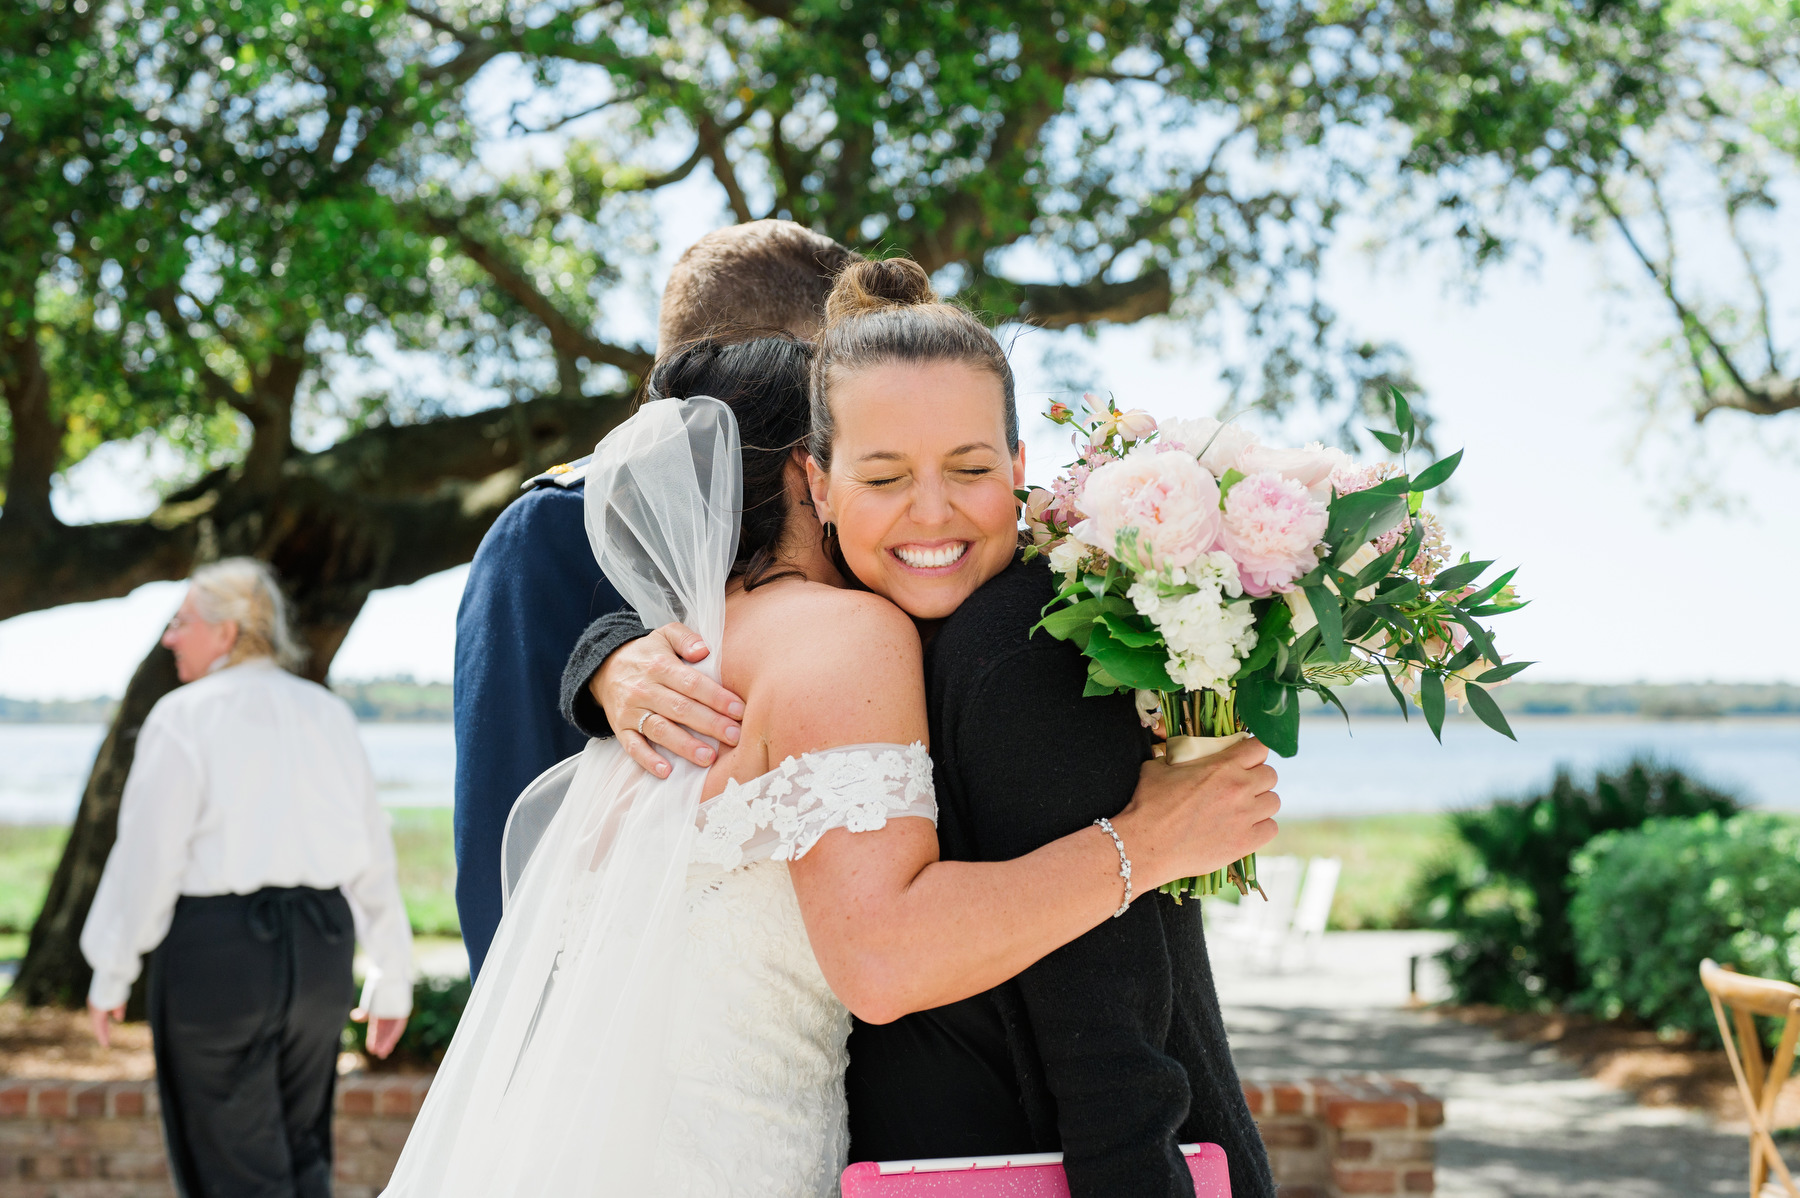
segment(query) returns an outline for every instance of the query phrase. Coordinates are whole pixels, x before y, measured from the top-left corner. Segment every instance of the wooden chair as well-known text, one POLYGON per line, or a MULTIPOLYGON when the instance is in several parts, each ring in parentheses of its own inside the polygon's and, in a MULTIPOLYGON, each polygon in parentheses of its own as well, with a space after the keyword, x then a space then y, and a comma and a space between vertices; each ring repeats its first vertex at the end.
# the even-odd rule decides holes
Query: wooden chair
POLYGON ((1800 1198, 1800 1192, 1773 1140, 1770 1125, 1778 1094, 1791 1072, 1800 1035, 1800 985, 1741 975, 1706 959, 1699 965, 1700 978, 1709 996, 1750 1125, 1750 1198, 1760 1198, 1771 1168, 1779 1178, 1788 1198, 1800 1198), (1762 1046, 1754 1020, 1757 1015, 1784 1019, 1781 1036, 1772 1059, 1765 1068, 1762 1046), (1730 1008, 1732 1019, 1727 1021, 1726 1008, 1730 1008))

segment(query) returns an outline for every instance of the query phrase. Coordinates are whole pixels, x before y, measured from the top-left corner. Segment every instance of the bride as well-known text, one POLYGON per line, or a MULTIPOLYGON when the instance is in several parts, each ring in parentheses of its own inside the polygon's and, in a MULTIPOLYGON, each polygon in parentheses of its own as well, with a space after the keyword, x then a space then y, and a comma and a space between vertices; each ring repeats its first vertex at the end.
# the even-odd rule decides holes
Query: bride
MULTIPOLYGON (((733 1195, 781 1198, 833 1195, 847 1149, 844 1073, 851 1012, 877 1023, 984 992, 1122 910, 1122 896, 1217 867, 1231 852, 1194 796, 1204 770, 1151 763, 1114 828, 1134 850, 1127 880, 1112 838, 1090 827, 1009 862, 940 862, 919 635, 909 617, 878 596, 848 589, 824 549, 797 447, 807 432, 808 345, 789 338, 694 346, 660 365, 643 406, 599 445, 586 488, 588 530, 603 571, 651 626, 679 620, 721 649, 703 665, 745 700, 742 737, 706 770, 680 761, 665 780, 641 771, 613 741, 591 741, 513 891, 489 959, 390 1184, 388 1195, 733 1195)), ((1011 503, 1023 459, 990 481, 986 501, 1011 503)), ((1267 790, 1247 769, 1241 790, 1267 790)))

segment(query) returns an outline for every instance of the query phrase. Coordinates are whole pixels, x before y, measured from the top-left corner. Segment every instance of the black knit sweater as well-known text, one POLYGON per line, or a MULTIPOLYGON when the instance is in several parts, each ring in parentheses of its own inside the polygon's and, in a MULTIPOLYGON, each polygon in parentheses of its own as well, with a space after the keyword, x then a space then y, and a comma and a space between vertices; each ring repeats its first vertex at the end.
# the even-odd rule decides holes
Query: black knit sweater
MULTIPOLYGON (((1073 1198, 1189 1198, 1193 1190, 1176 1144, 1213 1141, 1225 1148, 1236 1198, 1271 1198, 1274 1191, 1267 1158, 1232 1063, 1203 936, 1200 905, 1151 894, 994 991, 884 1025, 854 1024, 846 1084, 850 1099, 852 1160, 883 1160, 1063 1150, 1073 1198)), ((1073 646, 1030 631, 1055 590, 1047 567, 1017 563, 982 587, 940 626, 927 651, 928 712, 940 816, 939 847, 945 860, 1005 860, 1120 812, 1130 799, 1149 746, 1129 696, 1085 698, 1086 663, 1073 646)), ((565 676, 582 693, 607 644, 623 644, 635 623, 614 615, 594 625, 565 676)))

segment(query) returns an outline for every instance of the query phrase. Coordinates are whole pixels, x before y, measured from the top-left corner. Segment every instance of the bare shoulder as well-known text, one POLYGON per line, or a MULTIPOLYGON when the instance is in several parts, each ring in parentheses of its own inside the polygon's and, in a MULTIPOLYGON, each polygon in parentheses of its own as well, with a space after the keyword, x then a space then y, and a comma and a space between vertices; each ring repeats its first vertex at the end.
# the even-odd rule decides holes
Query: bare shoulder
POLYGON ((880 742, 907 743, 925 738, 922 650, 917 629, 905 613, 880 596, 810 583, 775 584, 743 597, 726 639, 746 644, 755 675, 747 680, 747 702, 760 711, 746 712, 766 729, 772 760, 837 744, 880 742))

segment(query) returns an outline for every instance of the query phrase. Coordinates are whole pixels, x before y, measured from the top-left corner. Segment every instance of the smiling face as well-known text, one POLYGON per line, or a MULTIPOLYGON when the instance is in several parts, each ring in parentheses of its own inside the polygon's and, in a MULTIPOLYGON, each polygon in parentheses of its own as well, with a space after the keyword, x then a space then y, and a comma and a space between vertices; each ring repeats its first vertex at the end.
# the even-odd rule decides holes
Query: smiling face
POLYGON ((959 361, 881 364, 834 381, 829 392, 835 430, 828 473, 808 458, 809 482, 820 519, 835 523, 844 560, 863 583, 918 619, 940 619, 952 613, 973 591, 1007 567, 1017 550, 1018 502, 1013 492, 1024 484, 1024 453, 1007 451, 1003 384, 990 372, 959 361))
POLYGON ((183 683, 191 682, 205 675, 214 662, 231 651, 237 640, 238 626, 236 622, 207 623, 201 616, 191 589, 178 611, 168 624, 161 639, 162 645, 171 650, 175 657, 179 681, 183 683))

